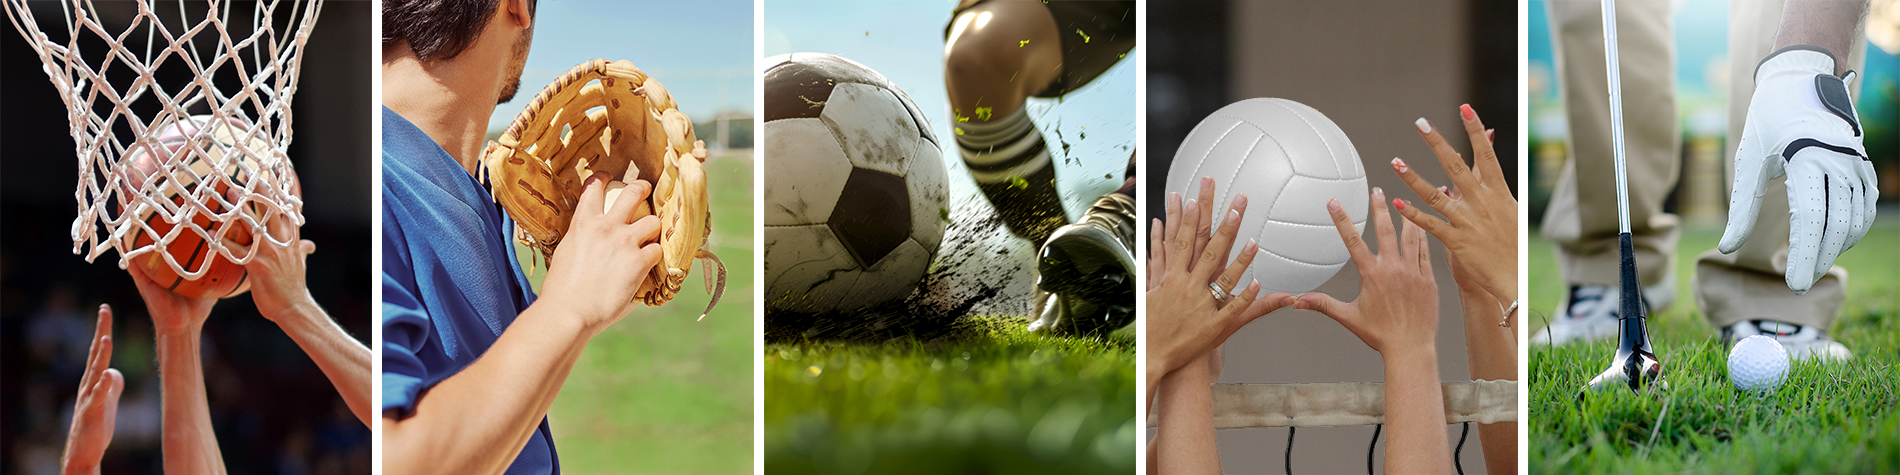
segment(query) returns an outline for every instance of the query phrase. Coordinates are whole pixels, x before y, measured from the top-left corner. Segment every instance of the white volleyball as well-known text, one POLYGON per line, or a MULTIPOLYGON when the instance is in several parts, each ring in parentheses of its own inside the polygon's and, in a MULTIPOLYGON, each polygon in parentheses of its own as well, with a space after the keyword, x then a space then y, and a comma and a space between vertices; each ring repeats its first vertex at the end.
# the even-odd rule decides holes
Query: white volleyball
POLYGON ((1210 207, 1217 222, 1224 216, 1233 195, 1244 192, 1250 200, 1229 259, 1236 257, 1250 237, 1259 243, 1259 253, 1236 287, 1257 279, 1264 291, 1307 292, 1329 280, 1350 258, 1326 208, 1327 199, 1338 198, 1358 231, 1364 230, 1369 198, 1363 165, 1345 132, 1317 110, 1291 100, 1272 98, 1247 99, 1221 108, 1200 122, 1184 139, 1167 173, 1166 191, 1181 193, 1184 200, 1198 197, 1199 178, 1206 175, 1216 180, 1216 200, 1202 205, 1210 207))

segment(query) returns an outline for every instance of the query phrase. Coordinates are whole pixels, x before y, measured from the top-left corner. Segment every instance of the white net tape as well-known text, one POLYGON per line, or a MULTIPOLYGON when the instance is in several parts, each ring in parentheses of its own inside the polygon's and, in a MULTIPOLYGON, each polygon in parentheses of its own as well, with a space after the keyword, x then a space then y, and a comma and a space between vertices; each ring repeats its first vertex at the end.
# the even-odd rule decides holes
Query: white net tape
MULTIPOLYGON (((1352 382, 1342 383, 1253 384, 1215 384, 1212 391, 1214 426, 1218 429, 1269 427, 1359 426, 1384 423, 1384 383, 1352 382)), ((1488 423, 1518 420, 1516 381, 1480 381, 1442 383, 1447 424, 1465 422, 1488 423)), ((1147 423, 1150 428, 1156 425, 1157 417, 1151 413, 1147 423)))
POLYGON ((242 246, 226 246, 226 238, 243 245, 259 234, 277 245, 288 245, 265 231, 267 221, 281 215, 302 226, 302 202, 286 151, 291 141, 291 98, 297 86, 303 48, 317 18, 323 0, 195 1, 64 0, 54 3, 4 0, 10 21, 32 45, 65 105, 79 163, 78 214, 71 229, 75 255, 83 252, 89 263, 111 248, 120 251, 120 268, 141 255, 157 251, 171 271, 193 281, 206 273, 215 260, 191 250, 164 252, 175 242, 192 247, 203 241, 208 249, 241 266, 252 257, 242 246), (33 11, 50 18, 57 3, 61 22, 44 31, 33 11))

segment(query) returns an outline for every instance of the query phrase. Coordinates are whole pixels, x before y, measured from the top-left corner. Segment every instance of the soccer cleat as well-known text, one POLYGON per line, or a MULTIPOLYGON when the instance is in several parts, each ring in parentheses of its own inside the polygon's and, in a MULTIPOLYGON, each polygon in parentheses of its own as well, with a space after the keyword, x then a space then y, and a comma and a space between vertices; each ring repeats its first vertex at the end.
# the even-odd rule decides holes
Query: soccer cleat
POLYGON ((1773 338, 1787 350, 1791 359, 1821 358, 1823 362, 1844 361, 1852 358, 1852 352, 1843 345, 1833 340, 1820 328, 1762 319, 1741 321, 1722 329, 1721 335, 1726 345, 1732 348, 1734 344, 1744 338, 1754 335, 1764 335, 1773 338))
MULTIPOLYGON (((1535 345, 1560 345, 1576 342, 1615 338, 1618 334, 1618 308, 1619 295, 1616 286, 1594 285, 1572 285, 1565 300, 1558 310, 1559 317, 1534 335, 1531 341, 1535 345)), ((1646 308, 1656 312, 1666 308, 1674 301, 1674 277, 1672 272, 1656 285, 1645 287, 1643 291, 1643 300, 1646 308)))
POLYGON ((1079 222, 1057 228, 1039 251, 1037 291, 1053 294, 1054 298, 1040 299, 1036 314, 1039 318, 1030 330, 1059 329, 1079 334, 1090 334, 1112 331, 1128 324, 1133 320, 1135 277, 1138 270, 1132 251, 1136 235, 1134 198, 1120 193, 1111 193, 1098 200, 1079 222))

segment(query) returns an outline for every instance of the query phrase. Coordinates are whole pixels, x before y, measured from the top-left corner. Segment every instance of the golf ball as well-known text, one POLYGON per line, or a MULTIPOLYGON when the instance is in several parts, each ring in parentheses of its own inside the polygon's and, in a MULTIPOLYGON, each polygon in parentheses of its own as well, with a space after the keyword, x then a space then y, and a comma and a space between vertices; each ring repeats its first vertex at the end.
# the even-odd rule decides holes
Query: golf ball
POLYGON ((1736 389, 1741 391, 1766 393, 1774 391, 1785 381, 1790 364, 1789 356, 1781 344, 1772 338, 1762 335, 1754 335, 1737 342, 1731 349, 1728 359, 1729 376, 1736 389))

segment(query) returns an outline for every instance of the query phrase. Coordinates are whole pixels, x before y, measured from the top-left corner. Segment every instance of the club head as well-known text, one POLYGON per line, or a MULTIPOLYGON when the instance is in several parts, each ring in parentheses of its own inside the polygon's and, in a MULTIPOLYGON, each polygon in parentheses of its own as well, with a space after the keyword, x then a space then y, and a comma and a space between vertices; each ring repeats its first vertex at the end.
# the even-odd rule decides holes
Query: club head
POLYGON ((1621 355, 1602 373, 1593 378, 1579 393, 1579 400, 1589 393, 1618 388, 1626 388, 1634 392, 1651 387, 1667 390, 1668 386, 1664 376, 1664 367, 1660 361, 1648 352, 1633 352, 1625 355, 1621 355))

